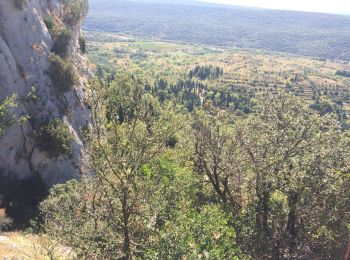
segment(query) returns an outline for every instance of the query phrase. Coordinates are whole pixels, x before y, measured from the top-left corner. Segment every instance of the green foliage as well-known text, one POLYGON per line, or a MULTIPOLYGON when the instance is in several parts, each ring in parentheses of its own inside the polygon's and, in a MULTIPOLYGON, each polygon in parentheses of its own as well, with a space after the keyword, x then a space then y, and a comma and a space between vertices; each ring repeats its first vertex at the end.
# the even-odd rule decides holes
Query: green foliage
POLYGON ((28 0, 14 0, 15 7, 19 10, 23 11, 21 10, 23 10, 25 5, 26 5, 28 0))
POLYGON ((166 142, 166 145, 170 148, 175 148, 175 147, 179 140, 178 141, 179 137, 176 135, 171 136, 166 142))
POLYGON ((194 69, 191 70, 189 74, 189 78, 191 79, 194 77, 195 77, 201 80, 212 79, 216 79, 222 76, 223 74, 223 69, 219 67, 215 67, 211 65, 201 66, 197 65, 194 69))
POLYGON ((48 124, 41 127, 40 131, 35 133, 35 138, 40 149, 48 153, 49 156, 54 158, 60 155, 64 154, 70 156, 72 152, 71 148, 71 144, 74 138, 69 128, 61 119, 56 119, 48 124))
POLYGON ((245 259, 235 241, 236 237, 235 231, 229 224, 229 219, 224 212, 217 206, 210 205, 198 210, 191 209, 186 212, 179 212, 175 219, 165 225, 160 234, 160 240, 157 244, 155 251, 149 250, 149 259, 232 259, 236 260, 241 259, 245 259))
POLYGON ((239 240, 243 242, 242 247, 246 252, 253 251, 252 256, 257 259, 264 259, 272 256, 277 259, 289 252, 287 257, 295 257, 311 249, 315 255, 325 259, 338 259, 347 244, 333 240, 335 236, 342 237, 345 241, 348 234, 345 230, 350 217, 347 213, 349 200, 346 188, 348 181, 339 174, 348 171, 349 149, 344 149, 349 140, 348 134, 343 132, 335 114, 330 114, 322 116, 306 106, 300 99, 288 94, 281 93, 265 97, 260 103, 256 111, 246 118, 238 120, 236 127, 228 122, 234 122, 225 112, 211 108, 197 113, 194 126, 195 134, 196 168, 199 174, 206 174, 219 200, 227 208, 232 208, 235 213, 238 209, 241 213, 235 216, 239 240), (323 226, 328 226, 325 232, 323 226))
POLYGON ((54 19, 49 15, 45 15, 43 19, 44 19, 44 22, 47 28, 51 34, 52 35, 54 35, 57 29, 56 26, 54 19))
POLYGON ((64 60, 60 57, 57 55, 51 55, 49 58, 50 63, 49 74, 51 78, 53 86, 54 86, 59 93, 64 93, 70 91, 72 88, 77 82, 77 77, 75 73, 75 70, 71 61, 69 60, 64 60))
MULTIPOLYGON (((184 93, 200 93, 205 91, 195 80, 174 84, 160 78, 154 85, 133 75, 113 73, 100 68, 100 78, 93 79, 90 84, 91 96, 87 97, 91 110, 92 128, 85 134, 86 151, 94 176, 55 187, 41 208, 45 222, 42 229, 63 244, 72 248, 81 258, 170 259, 179 258, 236 259, 249 257, 253 259, 297 259, 306 255, 311 258, 330 259, 342 259, 348 246, 350 216, 349 171, 350 160, 349 133, 338 116, 342 113, 337 104, 321 97, 311 106, 301 98, 284 92, 275 92, 256 99, 228 91, 213 89, 201 95, 202 99, 192 110, 174 104, 180 103, 184 93), (245 115, 237 115, 231 104, 235 101, 239 105, 250 104, 245 115), (225 105, 224 99, 230 99, 229 106, 225 105)), ((289 80, 295 84, 299 77, 294 76, 289 80)))
POLYGON ((80 38, 78 39, 81 52, 84 54, 86 53, 86 42, 85 38, 81 36, 82 37, 78 37, 80 38))
POLYGON ((71 31, 66 28, 64 28, 58 32, 55 32, 54 37, 54 43, 51 50, 53 52, 57 55, 61 56, 63 58, 69 56, 70 45, 71 39, 71 31))
POLYGON ((13 114, 10 110, 16 107, 17 106, 16 101, 16 96, 14 95, 12 96, 7 98, 1 103, 0 104, 0 138, 5 128, 6 128, 10 126, 14 123, 16 122, 16 121, 13 114))

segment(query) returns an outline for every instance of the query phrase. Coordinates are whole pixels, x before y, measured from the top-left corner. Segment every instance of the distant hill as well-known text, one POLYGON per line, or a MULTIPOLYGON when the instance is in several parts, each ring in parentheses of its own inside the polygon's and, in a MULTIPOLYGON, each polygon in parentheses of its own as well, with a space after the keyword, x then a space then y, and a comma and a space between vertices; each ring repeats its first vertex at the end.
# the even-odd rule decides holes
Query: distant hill
POLYGON ((90 12, 84 26, 85 30, 113 32, 155 38, 163 40, 168 40, 224 46, 233 46, 243 48, 263 49, 316 57, 324 59, 350 60, 350 16, 299 12, 270 10, 202 3, 191 1, 127 0, 90 0, 90 12))

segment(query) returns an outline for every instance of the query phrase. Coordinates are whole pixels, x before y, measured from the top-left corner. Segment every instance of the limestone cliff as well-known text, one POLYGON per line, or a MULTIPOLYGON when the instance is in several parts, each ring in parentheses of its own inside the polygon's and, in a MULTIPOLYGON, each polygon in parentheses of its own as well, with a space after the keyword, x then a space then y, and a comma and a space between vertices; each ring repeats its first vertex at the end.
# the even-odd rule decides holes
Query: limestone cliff
POLYGON ((80 137, 81 130, 88 125, 88 110, 84 104, 85 87, 89 73, 88 61, 79 47, 80 27, 87 10, 87 0, 78 0, 82 7, 79 14, 72 14, 69 6, 72 0, 0 0, 0 102, 5 98, 16 93, 18 105, 16 115, 29 117, 25 123, 15 125, 6 130, 5 134, 0 137, 0 170, 8 174, 15 174, 21 179, 36 173, 40 174, 49 185, 79 177, 83 170, 84 162, 84 153, 83 144, 80 137), (54 38, 45 21, 48 17, 52 18, 57 28, 67 28, 71 34, 69 53, 77 79, 71 89, 63 93, 57 91, 56 84, 52 81, 49 73, 50 63, 49 57, 54 43, 54 38), (39 147, 37 139, 32 134, 44 124, 55 119, 59 120, 68 127, 73 139, 70 144, 71 153, 51 157, 47 152, 39 147), (67 20, 68 15, 75 15, 73 19, 67 20), (35 101, 30 97, 35 96, 35 101))

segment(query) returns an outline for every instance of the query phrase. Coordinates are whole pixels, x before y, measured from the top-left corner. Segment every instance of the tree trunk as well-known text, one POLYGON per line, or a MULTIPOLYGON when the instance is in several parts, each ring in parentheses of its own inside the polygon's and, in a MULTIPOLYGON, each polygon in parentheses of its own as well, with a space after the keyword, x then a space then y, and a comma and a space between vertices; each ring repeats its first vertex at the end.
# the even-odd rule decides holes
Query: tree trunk
POLYGON ((262 223, 264 234, 264 235, 266 238, 270 238, 270 235, 268 223, 269 207, 269 202, 270 196, 269 192, 265 191, 263 195, 262 207, 263 211, 262 218, 262 223))
POLYGON ((350 242, 349 242, 347 250, 344 257, 344 260, 350 260, 350 242))
POLYGON ((123 190, 122 199, 122 206, 123 222, 124 228, 123 226, 124 232, 124 240, 123 247, 124 255, 123 259, 127 260, 131 259, 132 254, 131 253, 130 240, 129 223, 129 219, 128 200, 128 193, 127 189, 125 189, 123 190))
POLYGON ((286 230, 291 239, 290 248, 291 250, 296 247, 297 232, 296 227, 296 217, 297 219, 296 212, 296 207, 298 200, 299 196, 297 192, 293 191, 291 191, 288 196, 289 211, 288 216, 288 220, 286 230))

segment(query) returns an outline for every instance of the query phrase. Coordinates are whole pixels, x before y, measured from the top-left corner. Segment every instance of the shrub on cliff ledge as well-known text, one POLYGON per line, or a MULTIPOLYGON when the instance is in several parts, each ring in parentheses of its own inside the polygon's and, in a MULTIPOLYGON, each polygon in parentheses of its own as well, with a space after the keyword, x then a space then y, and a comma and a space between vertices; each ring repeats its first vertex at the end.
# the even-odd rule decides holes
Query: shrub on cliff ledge
POLYGON ((78 39, 81 52, 84 54, 86 53, 86 41, 84 37, 79 37, 79 39, 78 39))
POLYGON ((74 138, 69 128, 61 119, 56 119, 41 128, 39 132, 35 133, 35 138, 37 142, 40 149, 48 153, 51 158, 55 158, 62 154, 71 155, 72 152, 71 147, 71 143, 74 139, 74 138))
POLYGON ((64 28, 56 34, 54 36, 54 43, 52 48, 51 51, 60 56, 64 58, 68 56, 70 47, 70 42, 72 37, 71 34, 70 30, 69 30, 66 28, 64 28))
POLYGON ((47 28, 51 34, 51 35, 55 35, 54 34, 56 30, 56 25, 54 19, 49 15, 45 15, 47 16, 44 16, 43 20, 47 28))
POLYGON ((59 92, 63 93, 67 92, 72 89, 73 85, 77 84, 77 77, 74 71, 73 63, 69 60, 64 60, 60 57, 57 55, 50 55, 49 59, 51 63, 49 70, 49 74, 51 78, 52 82, 54 86, 59 92))

